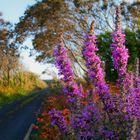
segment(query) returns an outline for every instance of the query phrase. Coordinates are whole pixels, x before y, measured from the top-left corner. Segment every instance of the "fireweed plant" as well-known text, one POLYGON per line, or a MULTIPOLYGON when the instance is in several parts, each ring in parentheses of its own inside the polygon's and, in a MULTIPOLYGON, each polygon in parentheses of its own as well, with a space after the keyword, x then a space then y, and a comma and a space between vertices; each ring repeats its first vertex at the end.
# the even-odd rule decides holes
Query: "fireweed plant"
MULTIPOLYGON (((105 80, 105 75, 102 62, 99 56, 96 54, 98 50, 96 42, 96 36, 94 33, 94 23, 93 21, 90 27, 90 31, 85 35, 85 40, 83 46, 83 56, 85 60, 88 71, 88 76, 95 90, 89 92, 93 95, 96 95, 100 98, 96 104, 93 99, 89 101, 92 103, 88 103, 84 105, 82 103, 82 98, 88 98, 87 96, 83 96, 83 89, 82 85, 77 84, 69 57, 66 49, 64 43, 63 34, 61 34, 61 38, 60 43, 54 51, 55 63, 59 71, 59 75, 63 76, 61 80, 63 81, 63 90, 67 97, 67 102, 71 111, 70 119, 70 123, 66 123, 66 121, 61 111, 54 109, 50 110, 49 113, 52 120, 52 124, 58 127, 64 139, 77 140, 129 140, 139 140, 140 138, 138 134, 140 133, 140 92, 140 84, 139 71, 138 67, 139 63, 138 59, 137 59, 133 72, 129 73, 127 69, 128 51, 125 46, 125 35, 121 29, 120 18, 120 7, 118 6, 116 13, 116 25, 115 30, 112 34, 112 43, 111 47, 112 51, 112 56, 114 68, 118 73, 118 81, 117 83, 120 88, 120 93, 116 94, 111 94, 108 86, 105 80)), ((88 91, 86 94, 88 95, 88 91)))
POLYGON ((55 64, 59 70, 59 75, 63 75, 63 86, 64 84, 63 89, 66 94, 67 94, 68 98, 68 103, 69 103, 72 110, 73 111, 75 111, 76 108, 79 112, 80 110, 79 111, 80 107, 80 104, 77 104, 81 101, 79 101, 81 96, 82 96, 82 94, 79 89, 81 89, 75 81, 74 71, 73 73, 73 71, 71 62, 68 56, 66 48, 64 47, 63 34, 62 32, 60 36, 61 40, 60 38, 60 43, 56 49, 54 51, 54 56, 56 57, 55 62, 55 64))
POLYGON ((118 73, 118 84, 121 89, 122 94, 126 93, 131 84, 130 75, 127 71, 128 56, 128 50, 125 46, 125 35, 121 29, 120 14, 121 16, 120 12, 121 14, 120 6, 118 6, 116 12, 116 25, 115 30, 112 34, 112 42, 113 42, 111 46, 112 50, 112 52, 113 64, 115 69, 118 73))
POLYGON ((110 120, 112 119, 110 115, 110 112, 113 111, 114 107, 115 107, 113 102, 112 101, 110 93, 109 88, 105 80, 104 72, 103 68, 103 64, 100 58, 96 53, 98 50, 98 48, 96 46, 96 37, 94 33, 94 22, 92 22, 89 33, 85 35, 85 40, 83 50, 83 55, 86 62, 86 65, 88 69, 88 75, 90 79, 95 87, 95 91, 99 96, 103 104, 108 116, 110 120))
POLYGON ((138 79, 139 81, 139 63, 137 59, 136 60, 136 64, 134 65, 134 69, 132 73, 128 73, 127 69, 128 55, 128 50, 125 46, 125 35, 121 29, 121 22, 120 18, 121 14, 120 6, 118 6, 116 12, 116 26, 115 30, 112 34, 112 42, 113 42, 111 46, 112 50, 112 54, 113 62, 114 67, 118 73, 118 86, 120 87, 121 91, 120 101, 123 102, 118 105, 120 105, 120 109, 125 115, 125 117, 128 121, 129 119, 129 125, 131 124, 132 128, 132 130, 130 129, 127 130, 128 132, 131 131, 130 135, 130 139, 136 139, 137 137, 137 129, 138 121, 140 117, 140 94, 138 94, 139 90, 138 79), (134 128, 136 130, 133 130, 134 128), (126 115, 125 113, 126 111, 126 115), (132 122, 132 125, 131 123, 132 122))

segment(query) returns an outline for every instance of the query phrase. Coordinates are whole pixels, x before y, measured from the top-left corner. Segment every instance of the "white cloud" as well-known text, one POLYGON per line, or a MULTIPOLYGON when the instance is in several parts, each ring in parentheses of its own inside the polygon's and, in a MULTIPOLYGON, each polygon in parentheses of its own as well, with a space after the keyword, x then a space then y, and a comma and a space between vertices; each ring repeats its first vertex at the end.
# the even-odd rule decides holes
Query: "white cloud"
POLYGON ((41 79, 51 79, 57 75, 57 69, 51 64, 41 64, 37 62, 31 57, 29 57, 29 53, 24 51, 24 52, 21 53, 21 61, 27 70, 31 71, 31 72, 35 73, 40 76, 41 79), (47 69, 46 73, 44 74, 41 73, 46 70, 47 69))

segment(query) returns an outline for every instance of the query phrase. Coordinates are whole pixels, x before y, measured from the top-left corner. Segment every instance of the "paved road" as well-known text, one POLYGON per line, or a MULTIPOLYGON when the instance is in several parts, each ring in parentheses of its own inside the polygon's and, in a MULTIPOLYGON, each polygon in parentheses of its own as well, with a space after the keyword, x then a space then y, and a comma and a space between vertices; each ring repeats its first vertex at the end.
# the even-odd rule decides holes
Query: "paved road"
POLYGON ((47 91, 46 89, 39 92, 38 92, 28 96, 29 97, 25 97, 20 100, 16 101, 15 102, 10 104, 6 106, 1 109, 0 110, 0 140, 23 140, 24 137, 28 129, 33 122, 35 122, 35 119, 37 111, 40 109, 41 103, 44 96, 47 91))

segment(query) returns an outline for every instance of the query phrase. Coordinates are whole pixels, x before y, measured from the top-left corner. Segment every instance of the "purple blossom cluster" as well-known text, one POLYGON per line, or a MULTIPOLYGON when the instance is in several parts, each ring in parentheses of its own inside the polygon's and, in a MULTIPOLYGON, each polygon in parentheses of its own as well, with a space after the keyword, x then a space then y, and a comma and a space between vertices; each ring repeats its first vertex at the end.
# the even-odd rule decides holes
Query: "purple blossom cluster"
MULTIPOLYGON (((88 68, 88 73, 89 77, 95 86, 98 93, 99 94, 104 95, 102 94, 107 94, 109 93, 109 89, 107 84, 106 84, 104 76, 103 65, 100 58, 96 54, 96 53, 98 50, 98 48, 96 46, 96 36, 94 34, 88 33, 90 34, 85 35, 85 40, 83 50, 83 55, 85 59, 87 68, 88 68)), ((90 26, 93 26, 93 22, 92 25, 90 26)))
MULTIPOLYGON (((110 111, 111 112, 113 111, 115 106, 114 105, 107 83, 106 84, 103 68, 103 64, 100 58, 96 53, 98 50, 98 48, 96 46, 96 37, 93 31, 91 32, 85 36, 85 40, 83 50, 83 55, 86 62, 86 65, 88 69, 88 73, 89 77, 93 83, 96 89, 96 93, 100 96, 100 98, 102 101, 104 105, 104 109, 106 110, 108 115, 110 115, 110 111)), ((91 30, 89 31, 94 30, 94 21, 91 25, 91 30)))
MULTIPOLYGON (((112 42, 113 42, 111 46, 112 50, 113 63, 114 67, 118 73, 118 83, 121 90, 121 94, 123 94, 119 97, 122 97, 121 102, 117 101, 120 105, 120 109, 123 114, 124 112, 124 118, 127 120, 123 120, 129 122, 130 125, 132 121, 132 129, 130 130, 130 134, 132 134, 127 136, 131 138, 129 139, 136 139, 137 135, 137 131, 138 121, 140 117, 140 94, 138 94, 139 85, 138 84, 139 67, 138 60, 136 60, 137 62, 136 67, 134 64, 134 72, 131 73, 133 74, 128 73, 127 69, 128 55, 128 50, 125 46, 125 35, 122 31, 121 29, 120 16, 120 6, 118 6, 116 12, 116 29, 114 33, 112 33, 112 42)), ((127 128, 127 132, 129 130, 128 126, 127 128)))
POLYGON ((114 32, 112 34, 112 42, 111 46, 112 52, 113 64, 115 69, 118 73, 118 85, 121 89, 122 94, 123 93, 126 93, 131 89, 129 88, 132 83, 131 80, 131 76, 127 71, 127 66, 129 54, 128 56, 128 50, 125 46, 125 35, 123 31, 121 29, 121 23, 120 18, 121 14, 120 7, 119 5, 116 10, 116 28, 114 32))
POLYGON ((126 95, 127 103, 126 111, 127 111, 129 115, 131 120, 135 119, 139 119, 140 117, 140 84, 139 69, 139 61, 137 61, 139 59, 136 59, 136 62, 137 62, 134 66, 134 70, 132 74, 131 75, 132 86, 129 93, 126 95))
POLYGON ((127 64, 129 55, 128 54, 128 50, 125 46, 124 44, 125 42, 125 35, 121 30, 120 28, 118 29, 114 32, 112 34, 112 42, 113 42, 111 46, 112 50, 112 52, 113 64, 115 69, 118 73, 119 78, 118 81, 118 85, 120 88, 123 84, 123 91, 121 91, 125 93, 128 92, 129 88, 132 83, 131 82, 131 76, 127 71, 127 64))
POLYGON ((96 54, 96 53, 98 50, 98 48, 96 46, 96 36, 94 34, 90 35, 92 34, 89 34, 85 35, 85 37, 86 41, 84 42, 83 55, 86 61, 86 65, 88 69, 88 74, 90 79, 97 85, 99 84, 99 81, 102 81, 102 83, 105 83, 104 78, 104 74, 102 66, 102 63, 100 59, 96 54))
POLYGON ((76 82, 75 83, 74 73, 72 69, 72 65, 70 59, 69 59, 67 51, 65 47, 64 46, 63 39, 60 44, 57 48, 55 48, 54 52, 55 60, 55 64, 57 67, 59 71, 59 75, 61 75, 62 76, 63 74, 63 78, 64 84, 65 84, 63 89, 66 94, 67 92, 68 97, 68 101, 72 103, 76 102, 75 94, 76 95, 77 95, 81 96, 79 90, 79 88, 76 82))
POLYGON ((67 52, 66 48, 65 48, 63 43, 62 43, 56 48, 55 48, 54 52, 55 60, 55 64, 59 70, 59 75, 63 75, 64 76, 63 78, 64 82, 67 82, 68 83, 74 80, 74 75, 71 64, 70 59, 69 60, 67 52))
POLYGON ((117 71, 119 76, 122 77, 126 75, 127 71, 128 54, 128 50, 125 46, 124 44, 125 42, 125 34, 120 30, 122 29, 118 29, 118 30, 112 33, 112 42, 113 42, 111 46, 112 50, 113 63, 114 67, 117 71))
POLYGON ((111 130, 106 129, 104 128, 100 128, 100 134, 103 138, 104 137, 105 140, 115 140, 113 139, 118 140, 119 140, 119 139, 116 133, 111 130))
POLYGON ((138 83, 138 76, 133 77, 135 76, 133 75, 139 75, 134 73, 138 73, 140 72, 136 72, 137 70, 131 74, 127 72, 127 64, 129 55, 128 54, 128 50, 125 46, 125 35, 122 31, 121 29, 120 18, 120 7, 118 7, 116 12, 116 29, 112 34, 112 42, 113 42, 111 46, 112 50, 113 63, 114 67, 118 73, 118 83, 121 88, 121 93, 125 94, 127 95, 123 95, 123 105, 121 102, 120 105, 121 103, 124 109, 125 107, 126 112, 128 113, 126 118, 134 119, 135 117, 138 118, 140 117, 140 94, 138 94, 138 91, 139 87, 137 83, 138 83))
POLYGON ((133 88, 131 92, 126 95, 127 104, 126 105, 126 111, 128 114, 131 120, 132 120, 136 117, 138 120, 140 117, 140 94, 138 94, 137 89, 133 88))
POLYGON ((81 114, 76 114, 73 116, 72 117, 72 125, 75 131, 78 131, 75 133, 79 133, 78 134, 81 139, 88 139, 96 136, 97 134, 97 129, 99 122, 101 119, 101 117, 99 111, 97 107, 93 105, 89 105, 87 106, 82 110, 81 114))
POLYGON ((49 111, 50 118, 52 119, 52 125, 57 125, 59 127, 60 131, 64 132, 67 136, 69 133, 69 129, 66 123, 66 121, 61 111, 55 110, 57 109, 51 109, 53 110, 49 111))

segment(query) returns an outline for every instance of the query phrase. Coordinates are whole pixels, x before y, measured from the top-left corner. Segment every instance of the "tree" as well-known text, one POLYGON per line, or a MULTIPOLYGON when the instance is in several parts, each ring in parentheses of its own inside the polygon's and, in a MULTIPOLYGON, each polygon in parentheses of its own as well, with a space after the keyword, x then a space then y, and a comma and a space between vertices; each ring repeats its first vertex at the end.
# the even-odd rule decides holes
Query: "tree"
POLYGON ((0 76, 2 80, 3 78, 5 86, 10 84, 10 77, 13 73, 14 74, 18 67, 19 62, 18 58, 18 54, 17 50, 14 46, 13 39, 13 35, 12 26, 9 22, 5 21, 1 18, 0 19, 0 76))
POLYGON ((134 3, 131 4, 128 8, 128 9, 130 12, 132 19, 132 20, 134 24, 134 26, 137 26, 135 27, 140 28, 140 14, 139 16, 140 10, 140 1, 139 0, 135 0, 134 3))

